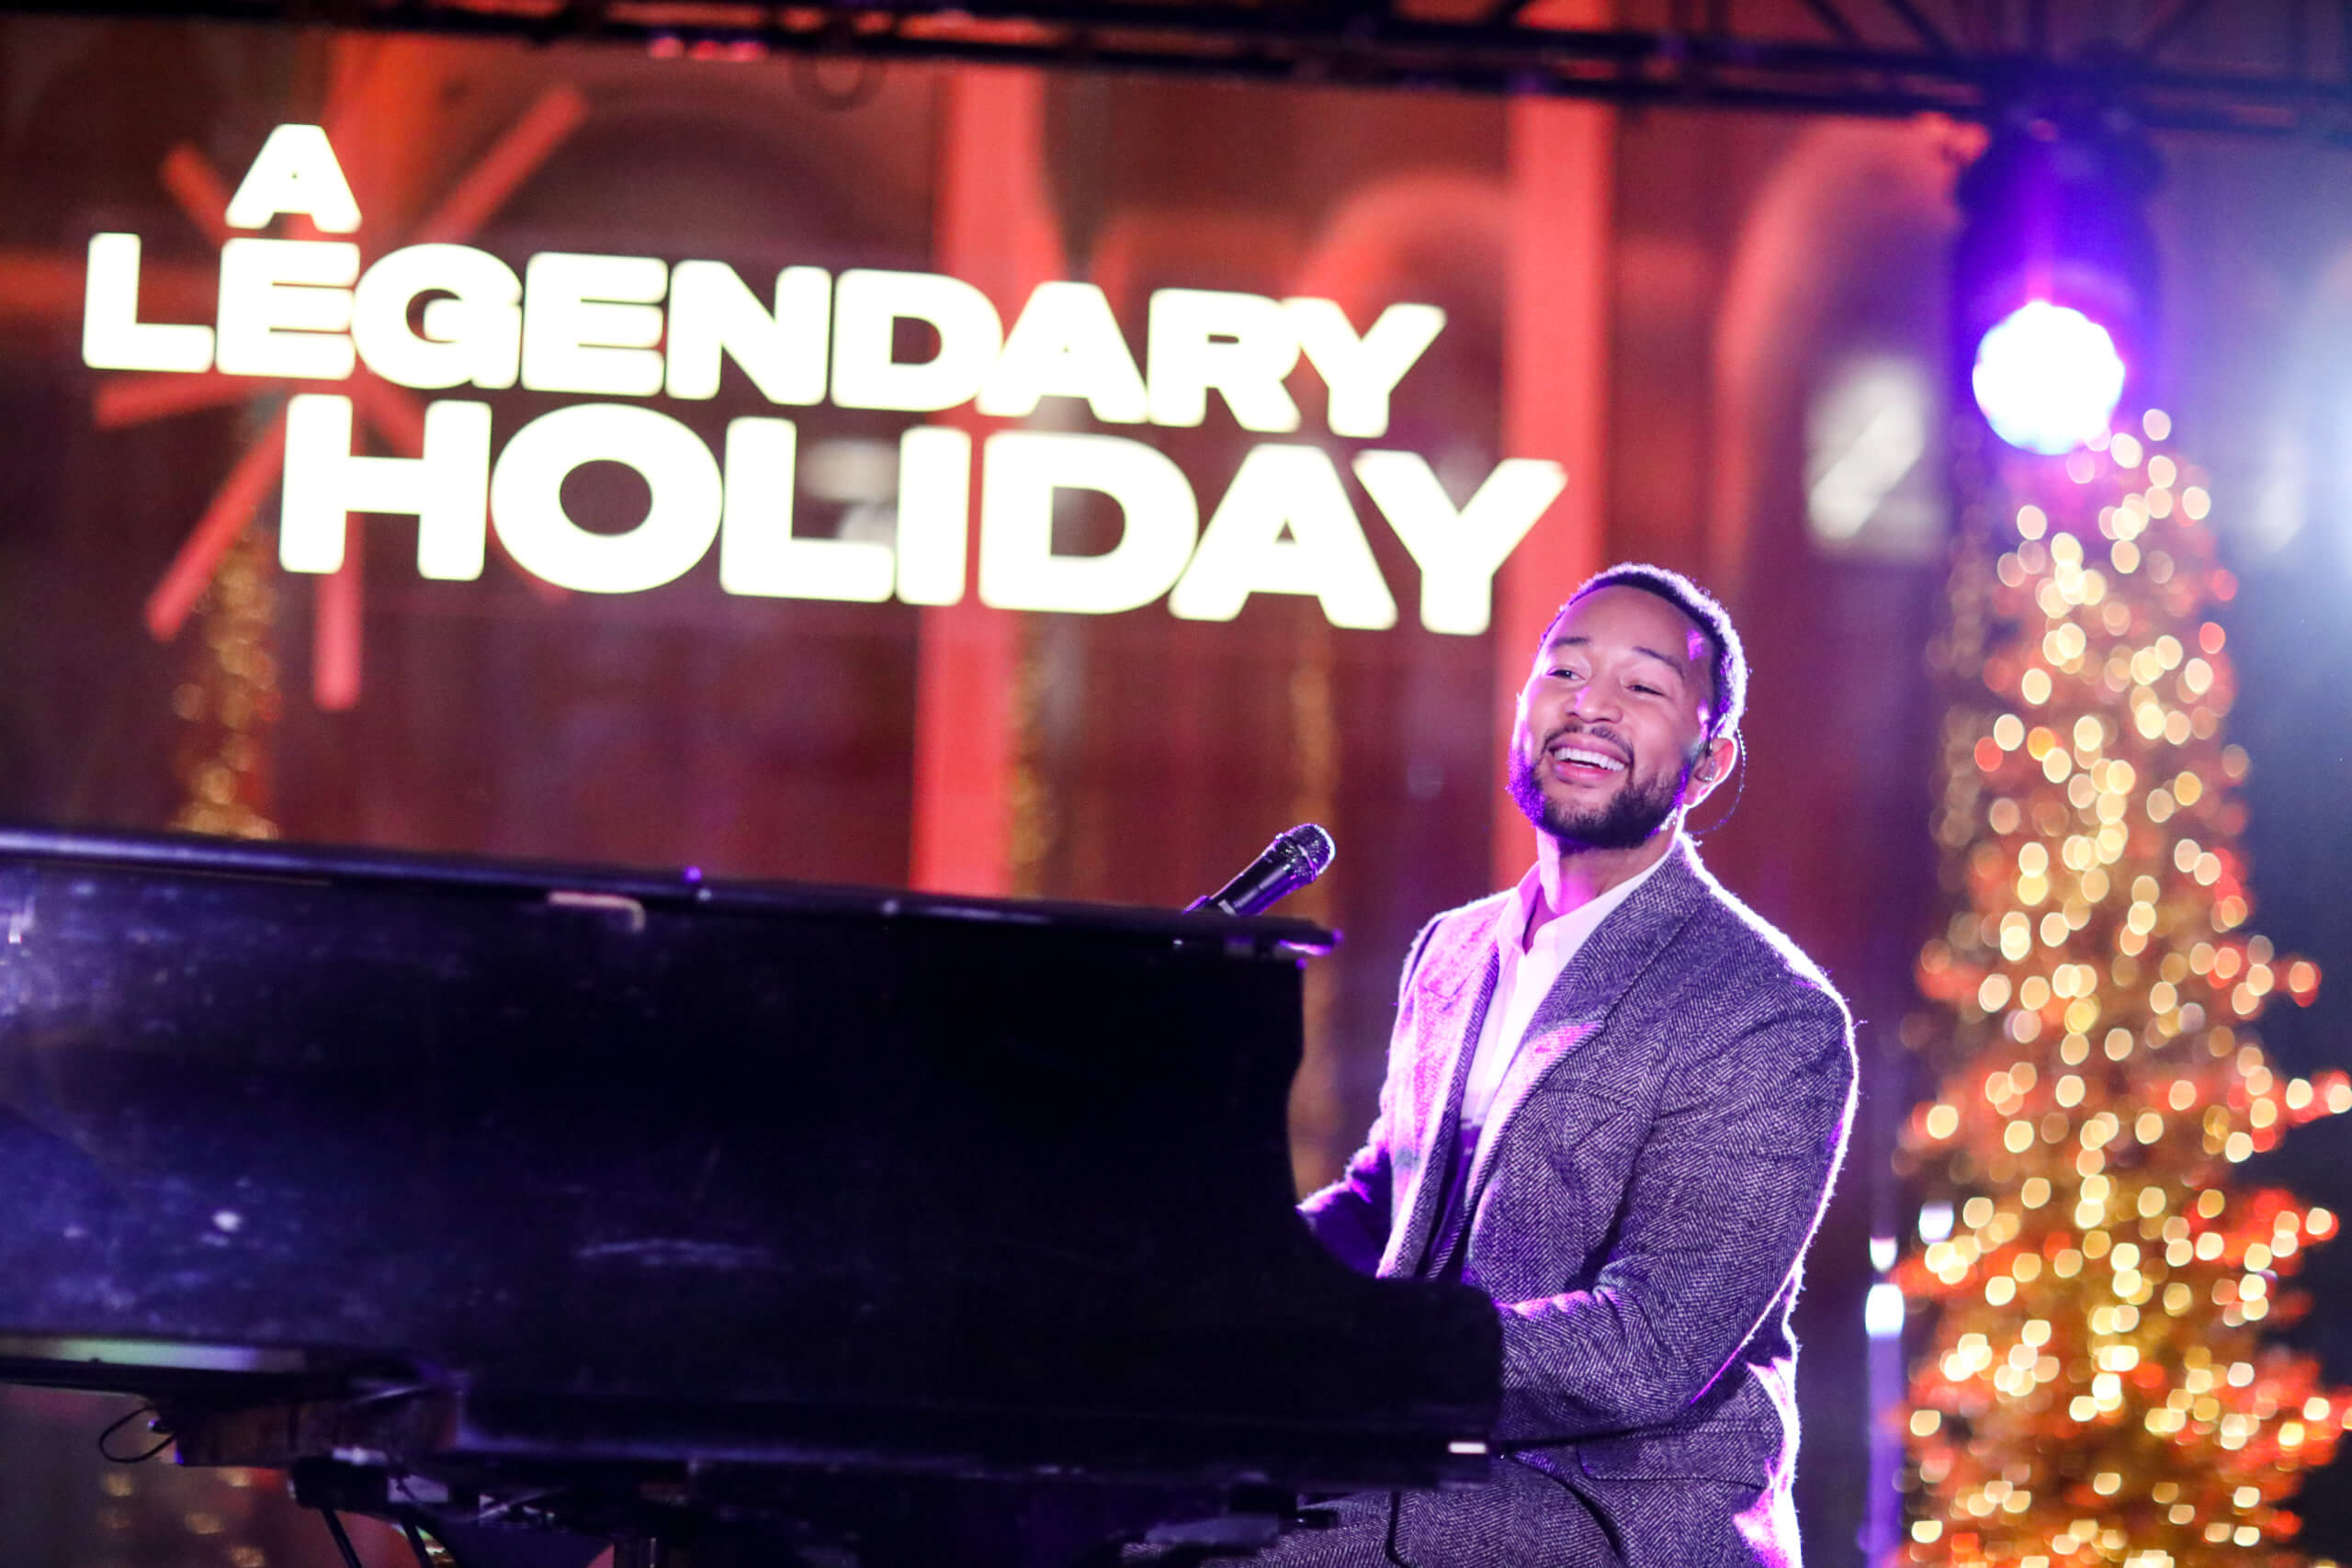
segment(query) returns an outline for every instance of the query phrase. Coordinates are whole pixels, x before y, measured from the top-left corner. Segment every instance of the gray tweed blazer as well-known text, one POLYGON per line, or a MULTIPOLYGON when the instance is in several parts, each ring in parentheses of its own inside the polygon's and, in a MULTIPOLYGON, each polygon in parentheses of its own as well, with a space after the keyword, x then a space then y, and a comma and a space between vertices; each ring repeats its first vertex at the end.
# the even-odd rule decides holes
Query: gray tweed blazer
POLYGON ((1719 886, 1683 840, 1662 866, 1600 925, 1540 1005, 1489 1113, 1498 1122, 1457 1205, 1446 1203, 1464 1080, 1498 972, 1493 929, 1504 893, 1435 918, 1407 961, 1378 1120, 1341 1179, 1301 1205, 1312 1230, 1343 1262, 1380 1276, 1454 1274, 1494 1296, 1503 1325, 1501 1451, 1557 1483, 1563 1532, 1589 1536, 1594 1517, 1627 1564, 1796 1563, 1799 1552, 1791 1493, 1797 1442, 1792 1314, 1805 1251, 1836 1175, 1851 1114, 1855 1069, 1849 1015, 1825 976, 1791 942, 1719 886))

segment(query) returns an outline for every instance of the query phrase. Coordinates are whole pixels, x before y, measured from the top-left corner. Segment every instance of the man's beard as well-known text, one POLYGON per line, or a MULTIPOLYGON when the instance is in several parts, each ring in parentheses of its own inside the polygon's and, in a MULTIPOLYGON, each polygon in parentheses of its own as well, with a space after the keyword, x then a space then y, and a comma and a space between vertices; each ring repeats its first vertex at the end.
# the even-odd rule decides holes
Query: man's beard
POLYGON ((1646 843, 1677 809, 1687 772, 1646 788, 1632 776, 1632 763, 1628 761, 1628 784, 1599 809, 1577 810, 1555 802, 1544 794, 1536 774, 1536 763, 1514 750, 1510 758, 1509 793, 1529 820, 1567 850, 1630 850, 1646 843))

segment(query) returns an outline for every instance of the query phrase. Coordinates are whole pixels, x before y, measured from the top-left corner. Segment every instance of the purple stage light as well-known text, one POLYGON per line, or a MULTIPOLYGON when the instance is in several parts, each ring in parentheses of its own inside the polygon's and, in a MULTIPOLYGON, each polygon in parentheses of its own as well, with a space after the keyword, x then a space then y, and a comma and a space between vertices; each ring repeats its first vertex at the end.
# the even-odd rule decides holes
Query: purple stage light
POLYGON ((1988 330, 1979 343, 1971 380, 1976 401, 1996 434, 2014 446, 2046 455, 2064 455, 2107 431, 2123 391, 2127 368, 2109 331, 2078 310, 2036 299, 2022 306, 1988 330))

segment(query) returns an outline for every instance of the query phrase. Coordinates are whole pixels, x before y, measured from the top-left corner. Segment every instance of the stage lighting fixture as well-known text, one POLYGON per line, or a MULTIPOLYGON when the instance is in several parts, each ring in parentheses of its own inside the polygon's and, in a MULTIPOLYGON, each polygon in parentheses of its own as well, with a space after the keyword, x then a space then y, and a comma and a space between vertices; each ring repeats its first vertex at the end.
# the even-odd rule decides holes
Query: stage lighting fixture
POLYGON ((2148 393, 2157 321, 2158 274, 2154 241, 2143 207, 2162 174, 2156 153, 2131 124, 2109 110, 2059 114, 2019 111, 1998 128, 1985 151, 1962 176, 1957 195, 1966 218, 1954 254, 1955 367, 1967 392, 2000 440, 2026 451, 2060 456, 2106 434, 2118 406, 2148 393))
POLYGON ((2108 330, 2075 309, 2035 299, 2023 305, 1987 331, 1978 344, 1970 382, 1977 405, 1996 434, 2010 445, 2042 455, 2063 455, 2107 433, 2125 386, 2129 370, 2108 330))

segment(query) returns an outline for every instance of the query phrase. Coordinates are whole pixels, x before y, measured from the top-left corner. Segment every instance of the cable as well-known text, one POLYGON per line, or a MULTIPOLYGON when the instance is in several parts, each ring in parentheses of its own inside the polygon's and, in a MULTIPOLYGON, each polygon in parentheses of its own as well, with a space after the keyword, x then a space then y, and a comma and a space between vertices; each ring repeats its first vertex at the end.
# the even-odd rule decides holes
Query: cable
POLYGON ((889 68, 886 60, 876 53, 858 51, 857 25, 846 8, 836 11, 826 29, 826 44, 818 51, 795 52, 789 79, 803 96, 820 107, 838 113, 856 109, 871 102, 880 92, 889 68), (856 75, 843 87, 835 87, 826 83, 821 71, 827 58, 848 58, 856 61, 856 75))
POLYGON ((821 73, 826 61, 832 56, 804 52, 793 54, 791 79, 797 90, 819 107, 836 112, 854 110, 870 103, 879 94, 888 71, 888 62, 879 56, 870 54, 855 56, 857 74, 845 86, 836 87, 826 82, 821 73))
POLYGON ((128 1465, 144 1462, 159 1455, 175 1440, 175 1435, 161 1426, 160 1414, 153 1404, 142 1404, 112 1423, 100 1433, 96 1441, 98 1451, 110 1462, 128 1465), (142 1416, 154 1416, 157 1421, 150 1425, 150 1431, 161 1433, 161 1440, 149 1450, 134 1456, 115 1453, 108 1446, 108 1441, 117 1432, 142 1416))
POLYGON ((1745 764, 1747 754, 1744 738, 1735 732, 1736 753, 1733 773, 1736 787, 1733 799, 1721 817, 1703 829, 1691 828, 1686 820, 1683 831, 1696 841, 1702 834, 1711 834, 1725 827, 1736 814, 1744 797, 1746 776, 1745 764))

